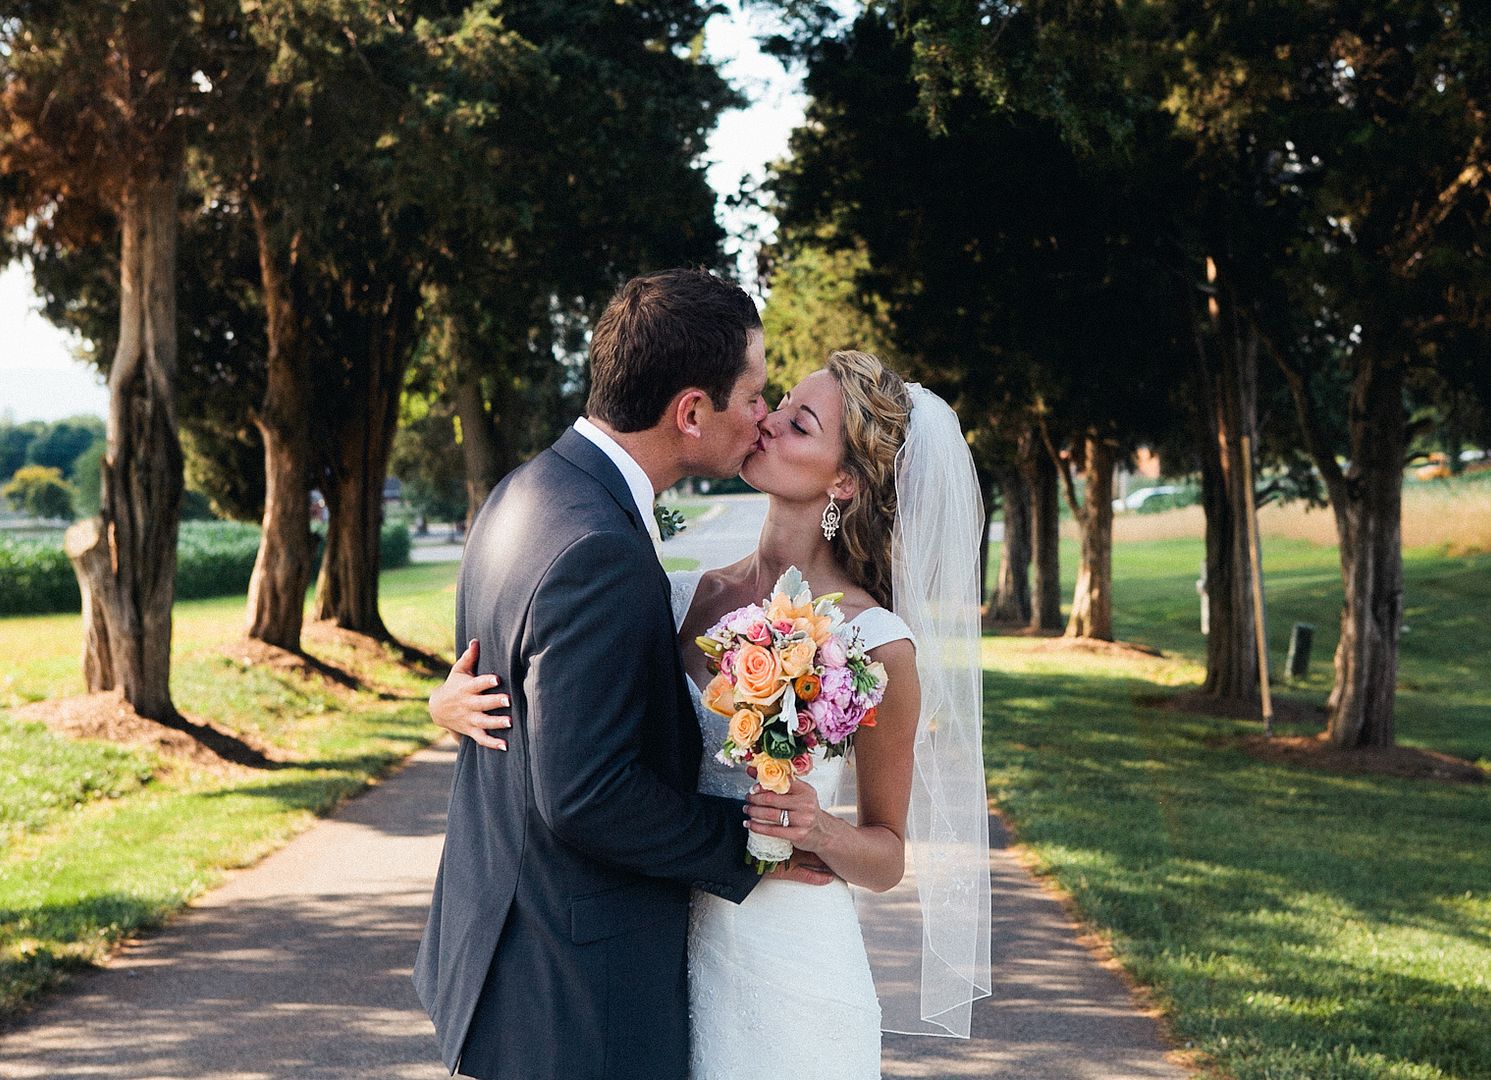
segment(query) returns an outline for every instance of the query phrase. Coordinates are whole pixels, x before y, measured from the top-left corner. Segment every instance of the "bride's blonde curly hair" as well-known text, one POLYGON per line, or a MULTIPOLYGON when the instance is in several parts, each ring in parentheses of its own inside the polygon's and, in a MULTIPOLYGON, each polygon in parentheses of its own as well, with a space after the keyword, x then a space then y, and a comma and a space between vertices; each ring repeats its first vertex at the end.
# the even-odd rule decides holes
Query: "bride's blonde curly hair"
POLYGON ((843 349, 830 354, 826 367, 839 385, 843 401, 845 450, 842 468, 856 480, 856 494, 843 506, 841 527, 833 543, 837 555, 853 579, 883 606, 891 607, 892 541, 897 509, 895 458, 904 442, 912 401, 903 379, 871 354, 843 349))

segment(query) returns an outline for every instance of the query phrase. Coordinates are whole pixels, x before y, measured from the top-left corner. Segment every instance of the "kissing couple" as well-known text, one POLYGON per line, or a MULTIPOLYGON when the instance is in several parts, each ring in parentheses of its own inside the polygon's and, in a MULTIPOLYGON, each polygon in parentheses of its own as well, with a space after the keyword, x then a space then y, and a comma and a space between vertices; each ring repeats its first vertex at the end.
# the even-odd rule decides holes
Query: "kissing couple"
POLYGON ((445 845, 413 978, 450 1070, 481 1080, 869 1080, 880 1076, 881 1031, 968 1036, 972 1001, 990 993, 987 801, 982 760, 978 602, 983 516, 971 455, 952 408, 863 352, 837 352, 768 411, 763 325, 742 289, 700 269, 642 275, 621 286, 592 331, 587 415, 493 490, 469 531, 458 581, 455 634, 465 652, 429 704, 434 720, 460 738, 445 845), (770 499, 757 549, 736 564, 668 575, 661 567, 653 498, 685 477, 738 475, 770 499), (753 710, 736 657, 749 651, 771 666, 795 644, 807 679, 753 710), (790 765, 742 749, 774 706, 786 740, 808 747, 790 765), (758 608, 794 567, 819 604, 758 608), (838 754, 825 734, 847 714, 864 718, 838 754), (773 840, 792 855, 762 875, 752 854, 773 840), (734 627, 764 643, 723 652, 734 627), (871 708, 866 670, 877 672, 883 696, 871 708))

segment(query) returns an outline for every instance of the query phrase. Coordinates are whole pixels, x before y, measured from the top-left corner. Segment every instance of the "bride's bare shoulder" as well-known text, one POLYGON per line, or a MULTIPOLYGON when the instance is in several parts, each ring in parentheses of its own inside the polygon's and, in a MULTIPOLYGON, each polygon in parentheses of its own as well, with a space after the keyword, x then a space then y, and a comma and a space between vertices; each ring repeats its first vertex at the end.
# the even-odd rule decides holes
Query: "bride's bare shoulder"
POLYGON ((742 605, 731 602, 738 598, 746 584, 743 561, 729 566, 707 570, 701 575, 695 590, 685 624, 685 631, 697 629, 695 624, 711 622, 725 611, 742 605))
POLYGON ((839 606, 846 620, 852 620, 870 608, 881 606, 873 596, 863 589, 856 586, 849 586, 843 590, 844 594, 839 606))

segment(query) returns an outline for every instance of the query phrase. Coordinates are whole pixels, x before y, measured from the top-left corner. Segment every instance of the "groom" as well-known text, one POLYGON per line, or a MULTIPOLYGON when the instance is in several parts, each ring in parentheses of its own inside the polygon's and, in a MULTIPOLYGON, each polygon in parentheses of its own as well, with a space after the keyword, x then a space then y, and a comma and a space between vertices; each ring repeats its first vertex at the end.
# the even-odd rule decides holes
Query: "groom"
MULTIPOLYGON (((746 864, 741 803, 695 793, 703 746, 677 647, 667 579, 657 559, 653 497, 686 475, 733 476, 754 447, 765 410, 763 333, 755 307, 743 291, 702 270, 673 270, 632 279, 618 291, 592 332, 589 412, 548 450, 509 476, 488 498, 467 539, 457 596, 457 641, 478 640, 483 672, 497 674, 512 698, 507 754, 461 739, 451 797, 446 842, 413 978, 450 1069, 482 1080, 684 1080, 688 1070, 686 939, 690 887, 740 902, 759 880, 746 864)), ((818 884, 829 878, 796 868, 787 875, 818 884)))

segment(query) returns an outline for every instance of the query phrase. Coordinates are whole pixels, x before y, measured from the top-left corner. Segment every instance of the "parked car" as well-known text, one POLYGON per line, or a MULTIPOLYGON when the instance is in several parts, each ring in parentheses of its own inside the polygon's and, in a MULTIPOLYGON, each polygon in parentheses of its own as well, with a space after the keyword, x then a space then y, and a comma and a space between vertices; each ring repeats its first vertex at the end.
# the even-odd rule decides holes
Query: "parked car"
POLYGON ((1116 499, 1112 502, 1115 512, 1136 511, 1143 507, 1145 503, 1153 499, 1180 494, 1185 489, 1175 485, 1158 485, 1135 490, 1122 499, 1116 499))

